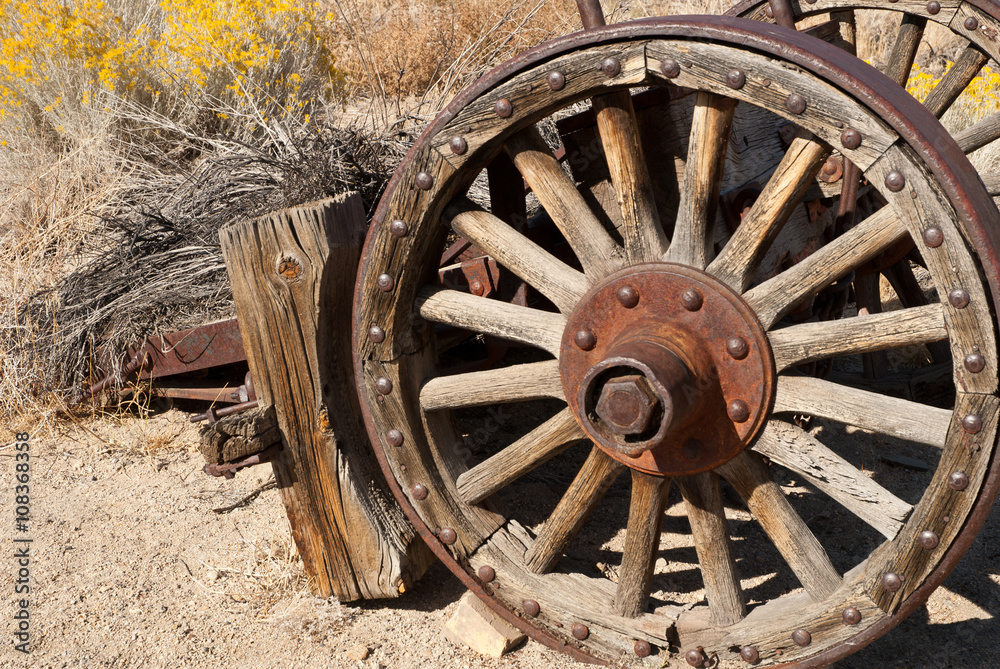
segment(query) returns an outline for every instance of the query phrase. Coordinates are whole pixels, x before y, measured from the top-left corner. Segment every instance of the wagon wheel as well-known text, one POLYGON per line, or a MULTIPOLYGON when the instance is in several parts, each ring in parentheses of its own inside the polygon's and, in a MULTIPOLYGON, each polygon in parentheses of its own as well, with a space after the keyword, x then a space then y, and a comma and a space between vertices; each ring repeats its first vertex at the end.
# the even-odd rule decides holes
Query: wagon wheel
MULTIPOLYGON (((782 28, 724 17, 689 17, 618 25, 560 38, 506 63, 459 96, 424 133, 395 174, 368 236, 355 299, 356 379, 369 433, 393 491, 424 538, 462 581, 506 618, 545 643, 583 658, 611 661, 679 649, 693 667, 716 661, 767 664, 804 660, 808 666, 834 661, 882 634, 928 596, 968 546, 996 493, 998 473, 991 465, 998 414, 995 322, 997 210, 954 142, 926 110, 881 75, 836 48, 782 28), (759 283, 754 271, 833 146, 844 152, 888 204, 788 270, 759 283), (823 324, 790 325, 784 317, 795 305, 908 236, 914 240, 941 300, 921 307, 823 324), (713 210, 735 102, 763 107, 802 128, 735 234, 714 250, 713 210), (946 340, 954 358, 952 407, 945 409, 795 373, 801 363, 946 340), (620 230, 606 228, 556 161, 535 125, 553 113, 590 98, 624 222, 620 230), (499 153, 506 151, 575 255, 564 262, 464 196, 476 177, 499 153), (677 132, 678 194, 674 211, 656 210, 627 90, 656 85, 696 104, 665 132, 677 132), (548 299, 533 307, 520 307, 434 286, 436 264, 450 228, 467 237, 548 299), (486 371, 448 375, 437 360, 435 323, 499 337, 524 345, 522 359, 486 371), (686 514, 702 590, 690 591, 659 574, 664 507, 686 514), (917 494, 902 493, 892 477, 873 479, 860 469, 878 452, 901 450, 932 465, 917 494), (864 522, 844 524, 839 543, 864 548, 858 558, 832 550, 833 536, 815 531, 802 517, 812 499, 826 499, 864 522), (561 497, 550 502, 519 483, 547 466, 572 467, 573 477, 561 497), (469 436, 469 412, 512 407, 531 430, 514 439, 496 421, 469 436), (799 428, 791 418, 806 412, 841 428, 837 443, 799 428), (802 492, 789 497, 782 486, 794 480, 802 492), (623 527, 607 529, 621 506, 623 527), (684 498, 672 506, 672 487, 684 498)), ((682 549, 666 557, 685 563, 682 549)))

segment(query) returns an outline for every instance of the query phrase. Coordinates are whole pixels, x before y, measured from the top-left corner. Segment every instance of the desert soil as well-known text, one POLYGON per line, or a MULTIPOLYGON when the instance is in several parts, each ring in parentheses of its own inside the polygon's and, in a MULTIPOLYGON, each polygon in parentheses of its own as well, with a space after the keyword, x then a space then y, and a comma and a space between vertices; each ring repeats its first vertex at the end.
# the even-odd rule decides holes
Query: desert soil
MULTIPOLYGON (((277 490, 270 487, 245 504, 222 514, 212 510, 235 504, 268 483, 270 465, 247 469, 231 481, 203 475, 201 457, 196 451, 197 433, 184 413, 173 410, 149 418, 109 418, 61 424, 31 440, 31 520, 27 532, 15 531, 14 435, 6 435, 0 455, 4 486, 0 496, 8 548, 0 571, 6 604, 0 666, 61 667, 387 667, 576 667, 569 658, 529 641, 500 660, 481 657, 444 639, 441 630, 465 589, 439 564, 398 600, 342 604, 313 597, 295 552, 277 490), (13 635, 18 567, 12 557, 11 539, 28 537, 30 543, 30 655, 16 651, 13 635)), ((995 511, 962 562, 924 606, 885 637, 836 666, 850 669, 947 667, 994 668, 1000 663, 1000 513, 995 511)), ((676 657, 665 657, 663 667, 688 666, 676 657)))

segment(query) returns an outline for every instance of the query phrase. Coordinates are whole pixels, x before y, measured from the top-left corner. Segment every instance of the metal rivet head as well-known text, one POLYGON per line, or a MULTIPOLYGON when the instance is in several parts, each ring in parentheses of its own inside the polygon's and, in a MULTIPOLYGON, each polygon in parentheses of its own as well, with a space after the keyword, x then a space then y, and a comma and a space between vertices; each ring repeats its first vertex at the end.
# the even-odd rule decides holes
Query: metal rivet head
POLYGON ((842 132, 841 139, 842 146, 847 149, 852 150, 859 148, 862 142, 862 134, 857 130, 853 128, 847 128, 842 132))
POLYGON ((940 2, 936 0, 932 0, 931 2, 928 2, 926 7, 929 14, 934 15, 938 14, 940 12, 941 8, 940 2))
POLYGON ((495 578, 495 570, 491 566, 485 565, 478 569, 477 573, 480 580, 487 583, 492 582, 495 578))
POLYGON ((750 415, 750 409, 748 405, 744 400, 736 399, 729 402, 727 406, 727 413, 731 420, 737 423, 742 423, 749 419, 750 415))
POLYGON ((979 26, 978 20, 974 17, 967 17, 964 22, 964 26, 966 30, 973 31, 977 30, 979 26))
POLYGON ((773 20, 774 16, 774 15, 772 7, 769 5, 765 8, 764 12, 767 17, 773 20))
POLYGON ((900 192, 905 186, 906 181, 904 175, 898 170, 892 170, 885 178, 885 186, 892 192, 900 192))
POLYGON ((434 183, 433 177, 427 172, 422 171, 417 174, 415 180, 416 186, 420 189, 425 191, 430 189, 434 183))
POLYGON ((505 98, 500 98, 495 104, 494 108, 496 115, 502 118, 507 118, 511 116, 513 110, 510 101, 505 98))
POLYGON ((899 575, 891 572, 883 575, 882 580, 882 585, 884 589, 890 592, 896 592, 901 588, 903 581, 902 577, 899 575))
POLYGON ((922 237, 925 243, 928 247, 935 248, 939 247, 944 241, 942 230, 935 226, 923 230, 922 237))
POLYGON ((561 71, 551 71, 547 77, 547 82, 551 90, 556 91, 562 90, 565 86, 566 81, 565 76, 561 71))
POLYGON ((964 431, 969 434, 976 434, 981 431, 983 424, 982 418, 976 414, 967 414, 962 421, 962 426, 964 431))
POLYGON ((726 78, 726 82, 729 87, 737 90, 742 88, 746 82, 746 76, 744 72, 737 68, 729 71, 726 78))
POLYGON ((447 545, 451 545, 455 543, 457 539, 456 533, 453 529, 449 528, 440 529, 439 538, 441 542, 447 545))
POLYGON ((478 296, 482 296, 485 292, 485 288, 481 281, 477 280, 473 280, 469 285, 469 289, 471 293, 478 296))
POLYGON ((455 136, 449 141, 449 147, 454 154, 461 155, 465 154, 468 150, 468 146, 467 142, 464 138, 455 136))
POLYGON ((406 236, 408 232, 408 225, 404 221, 400 220, 394 220, 390 225, 390 231, 392 235, 398 238, 406 236))
POLYGON ((602 72, 609 78, 617 77, 621 70, 621 63, 619 59, 614 57, 609 57, 602 60, 600 67, 602 72))
POLYGON ((540 610, 539 604, 534 600, 524 600, 522 603, 522 609, 525 615, 531 617, 535 617, 539 614, 540 610))
POLYGON ((419 500, 423 500, 427 498, 428 492, 427 487, 421 484, 416 484, 411 487, 410 492, 414 499, 419 500))
POLYGON ((589 330, 584 329, 576 332, 574 336, 574 342, 579 349, 586 351, 591 351, 596 345, 596 336, 589 330))
POLYGON ((368 333, 369 340, 375 343, 380 343, 384 341, 385 337, 385 333, 384 329, 376 325, 374 325, 369 328, 368 333))
POLYGON ((635 288, 631 286, 623 286, 617 290, 617 299, 625 308, 634 308, 639 303, 639 294, 635 288))
POLYGON ((856 625, 861 621, 862 617, 860 611, 854 607, 846 607, 843 612, 843 620, 846 625, 856 625))
POLYGON ((980 354, 974 353, 966 356, 964 361, 964 365, 967 370, 972 373, 980 373, 985 367, 986 362, 984 357, 980 354))
POLYGON ((661 60, 660 69, 664 76, 671 79, 676 78, 680 73, 680 65, 675 59, 669 58, 662 61, 661 60))
POLYGON ((387 395, 392 391, 393 385, 391 380, 385 377, 381 377, 376 380, 375 385, 377 392, 383 395, 387 395))
POLYGON ((386 439, 389 444, 395 447, 398 447, 402 445, 404 440, 403 434, 399 430, 393 429, 386 432, 386 439))
POLYGON ((792 114, 802 114, 806 108, 806 101, 800 94, 794 93, 787 97, 786 102, 786 107, 792 114))
POLYGON ((644 640, 638 640, 634 643, 633 650, 636 656, 641 657, 646 657, 650 655, 652 651, 652 648, 649 642, 644 640))
POLYGON ((811 642, 811 635, 807 630, 799 628, 793 631, 791 636, 794 643, 799 646, 802 647, 808 646, 811 642))
POLYGON ((949 301, 954 308, 961 309, 967 307, 970 301, 970 294, 965 290, 960 288, 956 288, 949 293, 949 301))
POLYGON ((920 533, 918 537, 918 542, 923 549, 931 550, 937 547, 939 543, 939 537, 934 531, 926 530, 920 533))
POLYGON ((948 483, 951 488, 958 491, 965 490, 969 484, 969 480, 967 474, 961 471, 954 471, 949 477, 948 483))
POLYGON ((705 657, 703 653, 703 650, 700 646, 699 648, 690 650, 686 652, 685 659, 690 666, 697 667, 702 667, 705 662, 705 657))
POLYGON ((749 345, 745 339, 739 336, 727 338, 726 347, 727 352, 733 359, 740 360, 746 358, 749 353, 749 345))
POLYGON ((741 658, 748 663, 752 664, 758 662, 760 658, 758 650, 752 646, 745 646, 741 648, 740 653, 741 658))
POLYGON ((589 635, 589 630, 587 626, 581 623, 577 623, 573 625, 571 632, 573 637, 579 640, 585 640, 589 635))
POLYGON ((681 293, 681 301, 685 309, 689 311, 697 311, 703 306, 703 298, 699 291, 692 288, 688 288, 681 293))
POLYGON ((394 286, 394 279, 390 275, 382 273, 378 276, 376 280, 377 285, 380 290, 384 292, 388 292, 392 290, 394 286))

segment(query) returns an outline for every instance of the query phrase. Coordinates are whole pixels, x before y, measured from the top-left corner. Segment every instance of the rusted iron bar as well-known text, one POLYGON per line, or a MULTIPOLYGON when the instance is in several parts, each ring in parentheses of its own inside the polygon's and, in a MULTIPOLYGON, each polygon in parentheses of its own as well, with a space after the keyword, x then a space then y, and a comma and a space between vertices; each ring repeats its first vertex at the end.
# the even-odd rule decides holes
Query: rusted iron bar
POLYGON ((190 418, 190 422, 194 423, 206 420, 210 422, 215 422, 220 418, 254 408, 258 407, 258 400, 253 400, 217 409, 213 407, 201 414, 196 414, 190 418))
POLYGON ((584 29, 589 29, 606 25, 605 17, 602 9, 599 0, 577 0, 578 11, 579 11, 584 29))
POLYGON ((207 475, 229 479, 234 478, 236 472, 244 468, 271 461, 283 448, 282 444, 278 443, 273 445, 262 451, 235 462, 223 464, 209 463, 204 466, 203 470, 207 475))
POLYGON ((795 30, 794 16, 791 4, 788 0, 769 0, 769 6, 767 15, 773 18, 778 25, 795 30))

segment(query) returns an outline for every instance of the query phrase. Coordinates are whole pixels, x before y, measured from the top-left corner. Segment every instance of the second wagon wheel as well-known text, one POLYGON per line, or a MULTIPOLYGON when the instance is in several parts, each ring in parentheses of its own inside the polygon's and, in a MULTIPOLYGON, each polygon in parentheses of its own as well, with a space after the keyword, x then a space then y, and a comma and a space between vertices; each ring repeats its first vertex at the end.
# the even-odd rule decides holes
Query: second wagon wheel
POLYGON ((469 588, 536 639, 586 660, 636 663, 654 654, 676 652, 692 666, 824 665, 876 639, 927 597, 969 545, 997 492, 998 472, 993 463, 998 413, 995 326, 998 211, 954 141, 926 110, 883 76, 836 48, 783 28, 726 17, 688 17, 617 25, 566 36, 509 61, 460 95, 426 130, 393 177, 367 239, 355 300, 356 378, 370 436, 394 492, 427 542, 469 588), (755 272, 771 244, 794 232, 782 227, 833 148, 858 166, 884 206, 772 278, 755 272), (909 236, 917 244, 930 304, 827 323, 792 323, 786 316, 800 303, 909 236), (756 105, 800 130, 733 235, 712 227, 734 105, 756 105), (922 344, 945 341, 955 362, 947 377, 946 408, 798 373, 803 363, 888 349, 912 358, 919 374, 922 344), (596 115, 601 146, 591 159, 606 160, 621 211, 621 227, 610 227, 561 167, 537 128, 549 117, 588 99, 596 115), (541 294, 534 304, 519 306, 437 286, 437 263, 452 231, 468 239, 541 294), (543 212, 529 222, 501 220, 466 196, 479 175, 501 152, 510 155, 543 212), (452 374, 437 347, 436 328, 444 326, 507 339, 522 346, 492 369, 452 374), (674 138, 672 156, 643 156, 628 91, 649 86, 665 88, 677 112, 656 129, 674 138), (647 164, 677 170, 676 192, 656 207, 647 164), (930 471, 903 475, 877 466, 883 454, 921 460, 930 471), (804 413, 825 420, 822 429, 804 430, 795 420, 804 413), (550 225, 556 241, 535 243, 535 230, 550 225))

